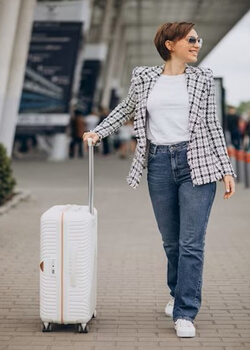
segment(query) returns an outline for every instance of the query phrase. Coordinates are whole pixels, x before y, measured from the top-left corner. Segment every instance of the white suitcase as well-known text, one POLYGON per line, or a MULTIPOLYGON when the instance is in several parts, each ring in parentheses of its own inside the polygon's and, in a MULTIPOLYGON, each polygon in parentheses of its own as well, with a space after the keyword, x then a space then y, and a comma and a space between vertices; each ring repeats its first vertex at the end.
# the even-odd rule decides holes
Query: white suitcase
POLYGON ((88 333, 88 323, 96 314, 97 284, 97 212, 93 205, 93 148, 91 139, 88 140, 89 150, 89 206, 69 205, 57 205, 52 207, 41 216, 40 225, 40 315, 42 322, 42 331, 52 331, 52 323, 63 324, 75 324, 79 333, 88 333))

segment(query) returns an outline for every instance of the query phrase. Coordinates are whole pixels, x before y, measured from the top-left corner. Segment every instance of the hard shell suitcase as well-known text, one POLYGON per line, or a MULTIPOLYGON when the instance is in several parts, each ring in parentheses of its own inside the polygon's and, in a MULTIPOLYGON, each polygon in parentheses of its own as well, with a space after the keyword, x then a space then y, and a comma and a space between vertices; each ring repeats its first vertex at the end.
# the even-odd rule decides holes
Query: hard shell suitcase
POLYGON ((42 321, 42 331, 52 331, 52 323, 63 324, 75 324, 78 332, 88 332, 88 323, 96 314, 97 284, 97 211, 93 206, 93 181, 94 177, 93 158, 94 154, 93 149, 92 140, 88 139, 89 153, 89 206, 69 205, 56 205, 47 210, 41 217, 40 224, 40 317, 42 321))

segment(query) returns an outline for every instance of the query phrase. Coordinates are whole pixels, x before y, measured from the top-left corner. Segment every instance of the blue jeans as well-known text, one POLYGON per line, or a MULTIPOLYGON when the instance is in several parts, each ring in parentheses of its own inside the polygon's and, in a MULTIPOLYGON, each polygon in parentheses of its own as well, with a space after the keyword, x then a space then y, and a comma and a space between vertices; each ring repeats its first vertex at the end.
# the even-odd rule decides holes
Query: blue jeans
POLYGON ((190 168, 187 161, 187 148, 188 140, 170 145, 155 145, 150 142, 148 158, 148 168, 147 177, 149 192, 157 224, 162 237, 163 245, 168 260, 167 269, 167 284, 170 290, 171 296, 175 298, 173 314, 173 320, 175 321, 179 318, 183 318, 193 322, 200 308, 202 296, 201 293, 205 240, 205 236, 209 217, 216 191, 216 181, 193 187, 192 180, 190 174, 190 168))

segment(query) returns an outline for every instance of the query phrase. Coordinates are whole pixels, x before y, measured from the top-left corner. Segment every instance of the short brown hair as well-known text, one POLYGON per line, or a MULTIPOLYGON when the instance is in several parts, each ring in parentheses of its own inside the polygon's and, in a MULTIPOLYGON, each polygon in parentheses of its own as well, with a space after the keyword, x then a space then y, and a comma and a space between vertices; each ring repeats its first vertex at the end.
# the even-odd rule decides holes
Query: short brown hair
POLYGON ((185 37, 195 25, 194 23, 182 22, 168 22, 170 23, 165 23, 158 27, 154 40, 154 44, 155 44, 157 50, 164 61, 165 61, 169 60, 171 56, 171 52, 169 51, 165 45, 166 40, 175 41, 175 42, 185 37))

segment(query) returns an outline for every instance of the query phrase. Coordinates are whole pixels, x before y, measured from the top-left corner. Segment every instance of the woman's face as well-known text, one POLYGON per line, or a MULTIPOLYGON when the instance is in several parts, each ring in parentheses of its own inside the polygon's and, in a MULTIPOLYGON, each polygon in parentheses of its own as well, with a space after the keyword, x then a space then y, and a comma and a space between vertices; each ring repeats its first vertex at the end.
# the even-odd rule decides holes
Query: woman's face
POLYGON ((200 45, 197 40, 196 40, 195 44, 192 44, 187 41, 188 38, 192 36, 193 37, 198 38, 198 36, 197 32, 193 29, 186 35, 186 37, 176 42, 168 41, 166 41, 165 46, 166 44, 167 48, 171 50, 171 58, 174 59, 174 58, 182 61, 186 63, 187 62, 196 62, 198 57, 198 54, 200 49, 200 45))

